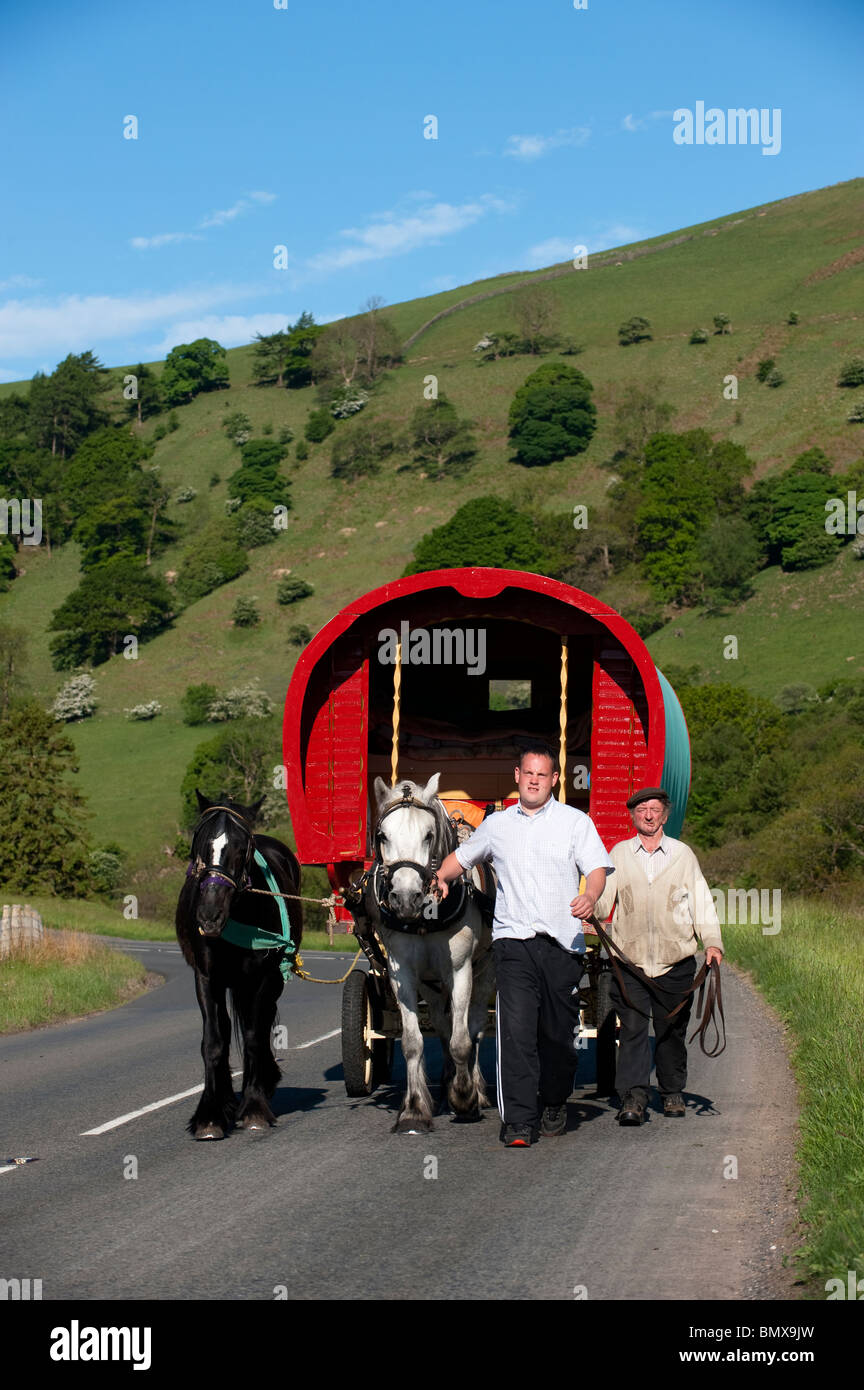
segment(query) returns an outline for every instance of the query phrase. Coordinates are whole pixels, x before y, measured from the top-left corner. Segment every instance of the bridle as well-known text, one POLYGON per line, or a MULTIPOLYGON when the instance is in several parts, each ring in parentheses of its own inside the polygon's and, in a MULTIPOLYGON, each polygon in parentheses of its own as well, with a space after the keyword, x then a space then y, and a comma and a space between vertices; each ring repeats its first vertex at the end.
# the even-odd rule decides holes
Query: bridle
POLYGON ((220 812, 226 814, 247 836, 246 852, 242 875, 238 883, 220 867, 208 863, 198 854, 190 862, 186 872, 186 877, 195 879, 199 890, 212 881, 223 881, 229 883, 236 892, 241 892, 251 884, 250 868, 255 848, 255 838, 251 827, 244 817, 229 807, 217 805, 207 808, 202 814, 194 831, 192 849, 207 817, 220 812))
POLYGON ((463 877, 454 883, 443 908, 434 918, 406 921, 398 917, 387 904, 392 884, 392 876, 399 868, 408 868, 417 873, 421 879, 424 896, 429 896, 429 890, 440 864, 433 856, 427 866, 411 860, 399 860, 385 865, 381 856, 382 822, 395 811, 413 807, 424 811, 433 816, 437 829, 440 817, 434 808, 412 796, 406 787, 399 800, 393 802, 380 816, 375 833, 375 860, 370 870, 362 876, 358 891, 365 892, 368 886, 381 917, 389 927, 408 933, 424 934, 447 928, 451 922, 463 909, 468 888, 463 877))
POLYGON ((424 811, 432 816, 437 828, 438 818, 433 808, 427 804, 403 792, 401 799, 395 802, 380 816, 375 833, 375 845, 376 859, 381 863, 381 880, 388 895, 393 874, 400 868, 408 868, 413 870, 421 877, 424 893, 435 876, 437 866, 433 858, 426 866, 410 860, 399 860, 385 865, 380 858, 381 843, 383 838, 381 827, 384 820, 395 811, 413 807, 424 811))

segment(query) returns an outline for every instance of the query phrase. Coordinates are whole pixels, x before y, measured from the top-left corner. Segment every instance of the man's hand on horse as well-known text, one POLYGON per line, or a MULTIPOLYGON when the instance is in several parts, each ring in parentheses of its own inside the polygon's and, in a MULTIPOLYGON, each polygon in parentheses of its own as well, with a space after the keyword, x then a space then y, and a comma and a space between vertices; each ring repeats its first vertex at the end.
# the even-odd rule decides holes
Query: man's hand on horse
POLYGON ((586 892, 578 895, 570 904, 571 915, 586 920, 592 916, 594 911, 596 901, 594 897, 590 894, 586 892))
POLYGON ((449 884, 440 880, 435 876, 430 880, 429 891, 440 901, 444 901, 448 895, 449 891, 449 884))

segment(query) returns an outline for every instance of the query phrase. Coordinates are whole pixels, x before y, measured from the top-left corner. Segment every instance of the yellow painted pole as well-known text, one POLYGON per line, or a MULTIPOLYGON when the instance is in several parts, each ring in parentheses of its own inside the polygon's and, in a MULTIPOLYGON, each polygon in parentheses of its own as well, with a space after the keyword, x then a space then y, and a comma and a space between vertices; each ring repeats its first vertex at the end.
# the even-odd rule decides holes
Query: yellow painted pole
POLYGON ((396 785, 398 773, 399 739, 401 696, 401 676, 402 644, 400 640, 397 644, 396 659, 394 671, 394 680, 392 732, 391 771, 391 788, 396 785))

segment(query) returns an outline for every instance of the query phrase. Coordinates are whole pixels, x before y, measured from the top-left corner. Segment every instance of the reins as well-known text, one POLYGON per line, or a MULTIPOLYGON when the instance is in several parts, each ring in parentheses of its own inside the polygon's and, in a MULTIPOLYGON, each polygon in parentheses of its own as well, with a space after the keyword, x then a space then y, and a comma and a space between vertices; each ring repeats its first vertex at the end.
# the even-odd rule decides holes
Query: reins
MULTIPOLYGON (((726 1035, 719 962, 715 959, 709 966, 706 958, 690 986, 683 990, 681 1000, 666 1016, 667 1020, 672 1019, 686 1003, 687 996, 699 989, 696 1017, 702 1019, 689 1038, 689 1042, 698 1036, 700 1048, 705 1056, 713 1058, 719 1056, 726 1048, 726 1035), (710 1050, 706 1045, 706 1034, 713 1025, 716 1040, 710 1050)), ((625 1003, 642 1017, 648 1017, 631 1002, 627 994, 616 955, 626 968, 634 974, 655 998, 660 997, 657 981, 646 975, 644 971, 628 958, 596 918, 592 916, 590 921, 608 955, 625 1003)))

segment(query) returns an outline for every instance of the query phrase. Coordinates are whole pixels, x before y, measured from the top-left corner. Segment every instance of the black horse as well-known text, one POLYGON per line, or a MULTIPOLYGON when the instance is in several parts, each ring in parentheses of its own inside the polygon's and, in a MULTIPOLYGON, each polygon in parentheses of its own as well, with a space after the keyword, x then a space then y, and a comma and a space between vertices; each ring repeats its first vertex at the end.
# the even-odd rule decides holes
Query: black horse
MULTIPOLYGON (((252 833, 263 800, 246 807, 226 796, 213 803, 196 791, 201 816, 193 833, 190 864, 176 911, 176 933, 185 959, 195 970, 196 992, 204 1023, 202 1050, 205 1068, 204 1092, 187 1128, 197 1140, 222 1139, 235 1122, 250 1130, 266 1129, 276 1121, 269 1104, 281 1075, 272 1050, 272 1029, 284 983, 280 962, 285 954, 280 946, 263 950, 234 944, 221 936, 229 919, 280 935, 279 899, 245 891, 250 888, 268 890, 268 884, 254 857, 256 850, 265 858, 280 893, 297 894, 300 890, 300 864, 290 849, 277 839, 252 833), (235 1099, 229 1061, 231 1031, 226 999, 229 989, 237 1034, 243 1048, 243 1079, 239 1108, 235 1099)), ((301 903, 285 899, 293 945, 298 949, 302 936, 301 903)))

